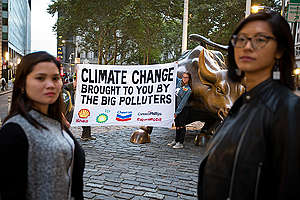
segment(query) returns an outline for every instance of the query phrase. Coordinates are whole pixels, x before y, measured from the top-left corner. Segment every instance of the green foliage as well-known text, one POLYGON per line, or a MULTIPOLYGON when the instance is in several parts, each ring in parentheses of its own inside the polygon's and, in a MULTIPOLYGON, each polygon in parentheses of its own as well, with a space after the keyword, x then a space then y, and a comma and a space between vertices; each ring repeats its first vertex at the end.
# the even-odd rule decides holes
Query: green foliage
MULTIPOLYGON (((147 64, 171 62, 177 59, 181 53, 182 24, 183 8, 183 0, 88 0, 53 0, 47 10, 51 14, 59 13, 58 21, 53 28, 57 33, 65 38, 76 35, 81 37, 83 50, 97 52, 99 56, 99 63, 104 64, 147 64)), ((223 44, 227 44, 232 32, 240 21, 244 18, 246 0, 189 0, 189 25, 188 30, 189 34, 195 33, 203 35, 213 41, 223 44)), ((280 10, 279 2, 271 0, 252 0, 252 4, 258 4, 268 6, 280 10)), ((197 43, 193 42, 189 42, 189 48, 193 48, 197 43)))

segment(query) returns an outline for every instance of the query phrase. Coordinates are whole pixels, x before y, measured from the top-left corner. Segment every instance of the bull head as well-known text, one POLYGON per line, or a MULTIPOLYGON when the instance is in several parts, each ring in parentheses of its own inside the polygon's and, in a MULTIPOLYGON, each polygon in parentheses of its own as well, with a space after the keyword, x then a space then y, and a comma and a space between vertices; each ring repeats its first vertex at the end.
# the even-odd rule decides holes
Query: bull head
POLYGON ((217 53, 203 48, 199 56, 198 69, 198 76, 202 87, 198 87, 198 90, 193 90, 194 98, 200 97, 206 109, 210 112, 217 114, 219 118, 223 120, 226 115, 236 99, 244 92, 244 87, 240 84, 234 83, 228 79, 226 66, 222 54, 217 53))

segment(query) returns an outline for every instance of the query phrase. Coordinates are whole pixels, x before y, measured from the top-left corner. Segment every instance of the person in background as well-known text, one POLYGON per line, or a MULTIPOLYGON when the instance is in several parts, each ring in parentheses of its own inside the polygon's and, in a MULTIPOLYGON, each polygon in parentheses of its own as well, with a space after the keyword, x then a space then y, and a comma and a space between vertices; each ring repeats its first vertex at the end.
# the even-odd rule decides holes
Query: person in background
POLYGON ((14 84, 15 78, 15 74, 13 74, 12 77, 12 84, 14 84))
POLYGON ((231 80, 243 83, 246 87, 246 92, 237 99, 221 126, 216 132, 214 138, 207 148, 199 168, 198 193, 198 199, 205 200, 244 199, 242 200, 262 199, 283 200, 300 198, 300 98, 293 93, 295 87, 292 74, 295 63, 294 44, 289 25, 281 15, 273 12, 262 12, 248 16, 242 21, 232 35, 228 51, 228 60, 229 66, 228 75, 231 80))
POLYGON ((5 91, 6 89, 6 82, 5 78, 1 78, 1 84, 2 88, 1 86, 1 91, 5 91))
POLYGON ((182 79, 181 79, 177 77, 176 84, 176 108, 174 116, 175 120, 176 131, 176 135, 175 140, 168 144, 168 146, 172 146, 175 149, 179 149, 184 147, 183 145, 186 132, 186 126, 185 128, 186 122, 187 117, 188 119, 188 109, 186 106, 191 93, 192 92, 191 87, 192 80, 191 79, 191 74, 185 71, 182 75, 182 79))
MULTIPOLYGON (((77 80, 76 76, 75 76, 72 82, 68 84, 64 85, 64 88, 62 89, 66 90, 66 93, 70 93, 69 94, 71 98, 71 106, 72 104, 70 111, 66 113, 66 118, 69 124, 70 123, 71 123, 73 115, 74 109, 76 92, 77 80)), ((82 126, 82 130, 81 139, 83 141, 96 140, 96 138, 92 136, 91 135, 91 127, 89 126, 82 126)))
POLYGON ((52 200, 83 200, 83 174, 85 163, 85 155, 83 150, 72 134, 65 125, 62 114, 63 112, 63 103, 61 95, 62 85, 62 80, 59 73, 60 67, 60 63, 52 56, 46 52, 42 51, 29 54, 25 56, 17 67, 15 82, 13 87, 11 107, 8 116, 4 119, 4 123, 0 131, 0 156, 1 160, 0 169, 0 200, 15 200, 19 199, 36 200, 41 200, 45 199, 52 200))

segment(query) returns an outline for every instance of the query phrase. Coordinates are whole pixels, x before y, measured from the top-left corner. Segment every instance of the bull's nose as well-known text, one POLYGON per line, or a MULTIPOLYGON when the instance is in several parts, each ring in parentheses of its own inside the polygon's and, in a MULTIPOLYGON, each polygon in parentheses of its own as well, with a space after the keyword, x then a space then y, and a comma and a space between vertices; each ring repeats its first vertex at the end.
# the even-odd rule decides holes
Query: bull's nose
POLYGON ((226 115, 227 116, 230 110, 230 107, 226 107, 224 110, 226 115))
POLYGON ((221 108, 218 112, 218 116, 221 120, 225 120, 223 119, 228 115, 230 108, 228 107, 224 107, 226 108, 221 108))

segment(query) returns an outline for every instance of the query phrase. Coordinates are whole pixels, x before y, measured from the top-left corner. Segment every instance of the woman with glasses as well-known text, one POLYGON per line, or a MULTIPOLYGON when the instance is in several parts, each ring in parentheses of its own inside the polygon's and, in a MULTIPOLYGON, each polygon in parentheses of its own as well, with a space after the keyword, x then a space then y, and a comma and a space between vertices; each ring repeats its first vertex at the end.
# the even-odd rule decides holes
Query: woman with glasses
POLYGON ((278 14, 261 12, 251 15, 242 21, 232 35, 228 51, 228 61, 229 65, 228 76, 234 81, 242 83, 246 86, 246 91, 233 105, 227 117, 217 131, 214 138, 208 146, 201 162, 199 170, 198 191, 198 199, 204 200, 209 199, 219 200, 230 199, 244 200, 251 199, 300 199, 300 98, 293 93, 294 87, 292 72, 295 65, 294 44, 289 25, 283 17, 278 14))
POLYGON ((191 85, 192 81, 191 78, 191 74, 185 71, 182 75, 182 79, 181 79, 177 77, 176 84, 176 108, 174 116, 175 120, 176 131, 176 135, 175 140, 168 144, 168 146, 172 146, 175 149, 180 149, 184 147, 183 144, 185 136, 186 130, 186 126, 185 128, 186 122, 187 117, 188 119, 188 109, 185 107, 188 102, 189 97, 191 93, 191 85))

